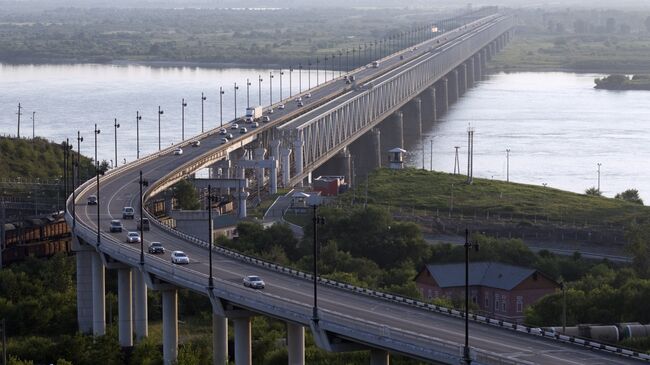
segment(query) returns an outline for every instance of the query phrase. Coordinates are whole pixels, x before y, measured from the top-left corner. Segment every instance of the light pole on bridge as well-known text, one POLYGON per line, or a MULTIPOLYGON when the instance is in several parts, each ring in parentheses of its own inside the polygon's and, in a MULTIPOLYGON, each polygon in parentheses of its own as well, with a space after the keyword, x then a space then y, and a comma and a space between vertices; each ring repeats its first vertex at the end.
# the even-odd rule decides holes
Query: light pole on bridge
POLYGON ((272 80, 274 77, 274 76, 271 70, 269 73, 269 94, 270 96, 269 103, 271 107, 273 105, 272 96, 272 80))
POLYGON ((303 92, 302 91, 302 79, 301 75, 303 67, 301 63, 299 63, 299 93, 303 92))
POLYGON ((601 189, 600 191, 601 183, 600 185, 601 175, 601 165, 603 165, 599 162, 598 164, 597 162, 597 190, 600 194, 601 189))
POLYGON ((144 217, 143 213, 144 211, 143 204, 144 206, 143 195, 143 187, 150 185, 147 180, 143 179, 143 174, 141 169, 139 172, 139 196, 140 208, 139 206, 140 214, 139 228, 140 232, 140 265, 144 265, 144 217))
POLYGON ((120 124, 118 123, 117 122, 117 118, 115 118, 114 121, 114 145, 115 163, 115 167, 117 167, 118 161, 117 157, 118 155, 118 150, 117 133, 117 129, 120 128, 120 124))
POLYGON ((291 99, 292 95, 292 78, 293 66, 290 66, 289 71, 289 96, 291 99))
POLYGON ((319 57, 316 57, 316 86, 320 85, 319 84, 319 64, 320 62, 319 57))
POLYGON ((313 290, 313 297, 314 301, 313 308, 313 315, 312 320, 315 322, 319 322, 318 309, 317 293, 318 271, 318 225, 324 225, 325 221, 324 217, 317 215, 318 203, 314 200, 312 205, 313 211, 312 224, 313 222, 313 290))
POLYGON ((202 129, 202 133, 204 133, 204 103, 207 98, 206 97, 202 91, 201 96, 201 115, 202 129))
POLYGON ((282 70, 280 70, 279 75, 279 81, 280 85, 279 92, 280 101, 281 103, 283 99, 282 90, 282 76, 284 75, 284 71, 282 70))
POLYGON ((213 275, 213 269, 212 265, 213 261, 212 257, 213 239, 213 234, 214 230, 212 216, 212 206, 213 198, 211 189, 211 185, 208 185, 207 209, 208 211, 208 239, 209 261, 209 271, 208 286, 211 290, 214 286, 213 275))
POLYGON ((136 144, 137 152, 136 150, 137 159, 139 159, 140 148, 139 143, 139 123, 142 118, 142 117, 139 113, 139 111, 136 111, 136 144))
POLYGON ((100 240, 101 236, 100 231, 101 233, 100 226, 101 228, 100 217, 100 178, 99 163, 97 155, 97 142, 98 136, 101 131, 97 128, 97 124, 95 124, 94 132, 95 164, 96 179, 97 213, 97 246, 99 246, 101 242, 100 240))
POLYGON ((182 102, 182 141, 184 141, 184 117, 185 113, 184 112, 187 105, 183 97, 182 102))
POLYGON ((239 88, 235 81, 234 86, 234 118, 236 121, 237 117, 237 91, 239 88))
POLYGON ((469 344, 469 249, 474 248, 477 252, 479 249, 479 245, 476 243, 469 243, 469 231, 466 227, 465 234, 465 241, 464 245, 465 251, 465 341, 463 351, 463 361, 467 364, 471 364, 471 360, 469 344))
POLYGON ((308 65, 308 90, 311 90, 311 67, 312 65, 311 60, 308 60, 307 67, 308 65))
POLYGON ((507 159, 506 168, 506 174, 507 180, 505 181, 509 182, 509 163, 510 151, 511 151, 508 147, 506 150, 506 161, 507 159))
POLYGON ((247 91, 247 108, 250 108, 250 89, 251 83, 249 78, 246 79, 247 91))
POLYGON ((83 142, 83 137, 81 137, 79 129, 77 132, 77 147, 78 145, 76 160, 72 155, 73 166, 72 177, 73 207, 72 205, 73 211, 73 234, 76 227, 76 186, 78 182, 79 177, 80 159, 80 143, 83 142))
POLYGON ((159 105, 158 108, 158 142, 159 152, 161 149, 161 117, 164 113, 164 112, 159 105))
POLYGON ((220 114, 220 127, 224 126, 223 125, 223 107, 222 109, 223 101, 223 96, 225 92, 224 92, 222 87, 220 87, 219 96, 220 104, 219 102, 220 114))
POLYGON ((261 85, 263 80, 261 76, 262 75, 258 75, 258 106, 260 106, 262 105, 261 94, 261 85))

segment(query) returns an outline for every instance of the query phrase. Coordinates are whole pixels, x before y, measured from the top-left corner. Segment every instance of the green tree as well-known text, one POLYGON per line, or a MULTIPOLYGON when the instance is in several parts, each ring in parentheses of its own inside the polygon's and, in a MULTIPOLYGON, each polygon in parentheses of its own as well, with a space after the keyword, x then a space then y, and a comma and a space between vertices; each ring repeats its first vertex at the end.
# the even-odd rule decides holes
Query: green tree
POLYGON ((618 199, 626 201, 637 204, 643 205, 643 200, 639 197, 639 193, 637 189, 628 189, 623 192, 616 194, 615 199, 618 199))
POLYGON ((585 190, 585 194, 589 196, 602 196, 602 195, 601 191, 594 187, 591 187, 585 190))
POLYGON ((201 206, 196 189, 188 180, 182 180, 173 185, 172 189, 174 192, 174 196, 177 200, 181 210, 198 210, 201 206))

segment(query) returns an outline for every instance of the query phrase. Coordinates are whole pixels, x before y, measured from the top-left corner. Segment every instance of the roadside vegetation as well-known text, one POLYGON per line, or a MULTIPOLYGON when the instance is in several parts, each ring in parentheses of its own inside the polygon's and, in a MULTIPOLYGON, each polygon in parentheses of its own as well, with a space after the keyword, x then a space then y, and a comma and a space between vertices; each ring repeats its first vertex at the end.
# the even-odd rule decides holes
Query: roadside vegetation
POLYGON ((626 75, 610 75, 606 77, 595 79, 595 89, 618 90, 650 90, 650 75, 634 75, 630 77, 626 75))

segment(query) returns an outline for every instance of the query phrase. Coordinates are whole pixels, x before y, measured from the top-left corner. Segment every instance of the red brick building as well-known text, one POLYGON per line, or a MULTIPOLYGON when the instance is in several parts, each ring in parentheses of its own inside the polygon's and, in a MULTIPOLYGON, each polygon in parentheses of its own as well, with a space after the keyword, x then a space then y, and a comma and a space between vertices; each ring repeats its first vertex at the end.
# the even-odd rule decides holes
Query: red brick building
MULTIPOLYGON (((560 288, 560 284, 538 270, 493 262, 469 263, 469 289, 470 300, 480 308, 480 313, 495 318, 516 322, 523 320, 525 308, 534 303, 544 296, 553 293, 560 288)), ((427 265, 418 274, 415 279, 416 284, 423 298, 430 299, 445 297, 451 299, 459 299, 464 298, 465 282, 465 263, 451 264, 427 265)))

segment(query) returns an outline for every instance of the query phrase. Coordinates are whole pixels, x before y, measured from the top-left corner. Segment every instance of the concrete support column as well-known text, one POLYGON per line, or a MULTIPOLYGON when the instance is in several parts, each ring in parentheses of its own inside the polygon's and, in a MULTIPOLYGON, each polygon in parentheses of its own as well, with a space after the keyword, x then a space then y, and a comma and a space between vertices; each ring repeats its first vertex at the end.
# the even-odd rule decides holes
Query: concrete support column
POLYGON ((435 86, 432 86, 427 89, 429 95, 428 99, 430 104, 430 111, 431 109, 430 115, 430 119, 431 123, 436 121, 438 116, 437 99, 436 90, 435 86))
POLYGON ((415 130, 418 136, 421 136, 423 128, 422 127, 422 102, 420 98, 418 97, 419 98, 414 98, 412 101, 415 114, 415 130))
MULTIPOLYGON (((256 161, 260 161, 264 160, 266 152, 266 149, 265 149, 261 147, 255 149, 254 153, 254 157, 256 161)), ((264 184, 265 170, 266 169, 262 167, 258 167, 256 172, 257 180, 258 184, 264 184)))
POLYGON ((438 99, 436 104, 439 115, 447 112, 449 104, 448 84, 448 80, 445 76, 437 82, 436 87, 437 90, 436 93, 438 95, 438 99))
POLYGON ((287 323, 287 334, 288 356, 288 365, 305 365, 304 328, 302 326, 290 323, 287 323))
POLYGON ((475 69, 476 67, 475 77, 476 81, 478 81, 482 80, 483 75, 482 58, 481 53, 479 52, 475 54, 475 69))
POLYGON ((163 337, 163 361, 164 365, 171 365, 175 363, 177 359, 178 349, 178 312, 177 289, 166 289, 161 291, 162 295, 163 337))
POLYGON ((391 141, 395 144, 393 146, 389 146, 388 150, 395 147, 403 148, 404 144, 404 140, 403 133, 404 135, 403 122, 403 115, 402 111, 398 111, 393 114, 390 126, 390 130, 394 133, 394 141, 391 141))
POLYGON ((118 269, 118 324, 119 342, 121 347, 133 347, 133 333, 132 310, 132 281, 131 268, 118 269))
MULTIPOLYGON (((295 155, 294 159, 295 165, 295 175, 301 175, 303 171, 303 159, 304 153, 303 149, 304 145, 304 141, 300 140, 296 140, 294 143, 294 151, 295 155)), ((296 185, 302 187, 302 182, 300 182, 296 185)))
POLYGON ((227 318, 218 315, 213 313, 212 321, 213 331, 213 365, 228 365, 228 325, 227 318))
POLYGON ((277 188, 278 162, 276 157, 271 155, 271 159, 274 163, 270 169, 269 177, 270 183, 270 194, 276 194, 277 192, 277 188))
POLYGON ((468 64, 464 63, 459 66, 458 71, 458 95, 460 96, 464 94, 466 92, 467 88, 467 65, 468 64))
POLYGON ((105 293, 105 266, 99 253, 92 253, 92 285, 93 315, 93 336, 101 336, 105 335, 106 328, 105 293))
POLYGON ((148 335, 147 288, 144 274, 139 270, 134 270, 132 277, 134 303, 133 307, 134 321, 135 335, 138 342, 147 337, 148 335))
POLYGON ((290 175, 291 170, 290 161, 291 149, 287 148, 283 148, 281 153, 282 153, 281 161, 282 179, 282 183, 284 188, 288 187, 290 179, 291 173, 290 175))
POLYGON ((371 133, 372 143, 372 152, 371 157, 373 162, 372 165, 372 169, 379 168, 381 167, 381 158, 382 154, 381 147, 381 133, 379 128, 373 128, 370 133, 371 133))
POLYGON ((457 69, 453 69, 449 74, 448 78, 450 81, 448 85, 449 91, 449 99, 450 103, 455 103, 459 98, 459 86, 458 88, 459 81, 458 76, 459 78, 459 73, 457 69))
POLYGON ((370 351, 370 364, 373 365, 389 365, 390 363, 389 353, 387 351, 376 349, 374 349, 370 351))
POLYGON ((472 57, 467 60, 466 64, 467 68, 467 88, 471 88, 474 84, 476 79, 475 76, 475 72, 474 57, 472 57))
POLYGON ((239 212, 238 217, 241 218, 246 218, 247 216, 247 209, 246 202, 247 204, 247 199, 250 194, 242 189, 243 190, 239 192, 238 199, 238 206, 239 212))
POLYGON ((347 147, 340 151, 340 157, 342 161, 341 168, 342 166, 343 174, 349 187, 352 187, 353 185, 352 157, 348 148, 347 147))
POLYGON ((235 365, 252 365, 251 336, 251 321, 250 317, 245 317, 243 318, 239 318, 233 319, 235 340, 235 365))
POLYGON ((281 141, 279 140, 272 140, 269 145, 270 149, 269 151, 270 155, 274 157, 279 161, 281 156, 280 153, 280 149, 281 141))
MULTIPOLYGON (((93 291, 92 270, 93 252, 84 250, 75 252, 76 258, 77 307, 77 315, 79 330, 82 333, 89 334, 93 332, 93 291)), ((72 238, 76 241, 77 241, 77 238, 72 238)))

